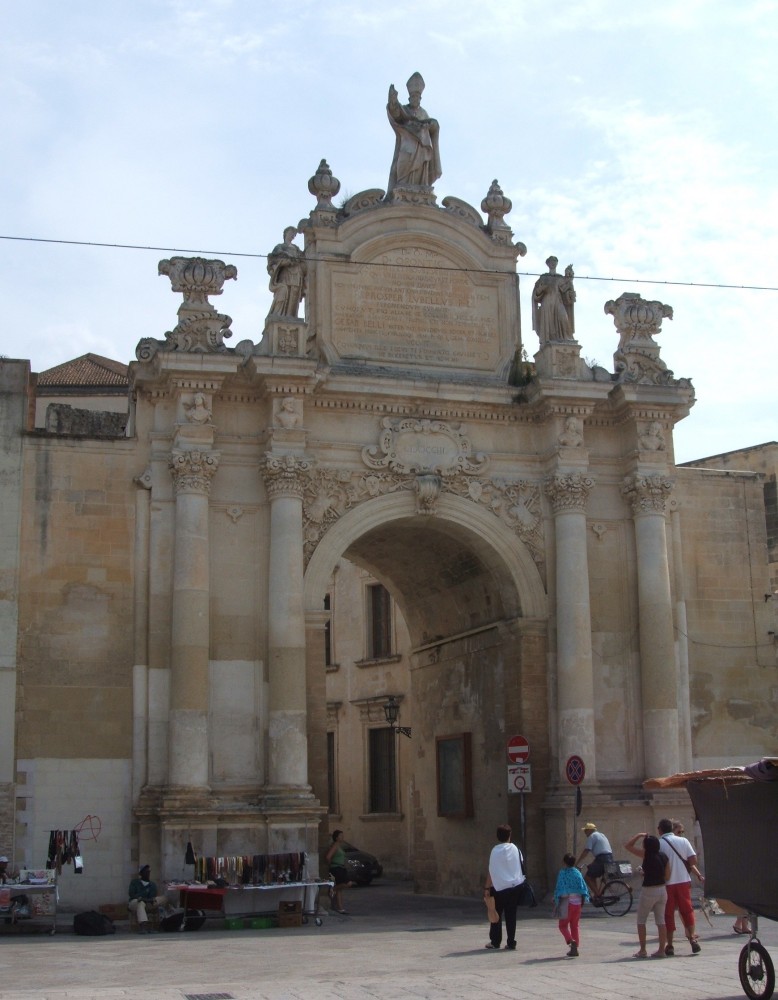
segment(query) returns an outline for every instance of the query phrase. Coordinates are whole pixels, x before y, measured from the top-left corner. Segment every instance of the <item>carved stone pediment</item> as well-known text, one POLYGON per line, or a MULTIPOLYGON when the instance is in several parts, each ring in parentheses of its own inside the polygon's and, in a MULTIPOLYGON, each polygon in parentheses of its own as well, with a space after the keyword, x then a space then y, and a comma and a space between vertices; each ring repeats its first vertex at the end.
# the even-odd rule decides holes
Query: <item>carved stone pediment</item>
POLYGON ((447 476, 463 473, 475 475, 483 472, 488 464, 488 458, 480 454, 470 458, 471 447, 470 441, 458 425, 452 425, 446 422, 427 419, 385 417, 382 422, 382 428, 378 444, 363 448, 362 459, 368 467, 375 470, 388 469, 398 474, 431 473, 447 476))

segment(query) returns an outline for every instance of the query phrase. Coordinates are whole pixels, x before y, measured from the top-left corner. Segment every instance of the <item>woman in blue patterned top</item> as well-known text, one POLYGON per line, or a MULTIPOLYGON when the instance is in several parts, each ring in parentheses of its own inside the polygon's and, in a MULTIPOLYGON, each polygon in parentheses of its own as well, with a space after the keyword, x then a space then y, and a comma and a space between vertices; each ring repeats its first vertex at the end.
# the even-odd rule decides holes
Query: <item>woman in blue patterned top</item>
POLYGON ((581 872, 575 865, 575 857, 570 853, 563 855, 564 867, 559 871, 554 894, 555 909, 558 917, 558 926, 569 948, 567 957, 578 957, 580 940, 579 923, 583 902, 589 900, 589 891, 581 872))

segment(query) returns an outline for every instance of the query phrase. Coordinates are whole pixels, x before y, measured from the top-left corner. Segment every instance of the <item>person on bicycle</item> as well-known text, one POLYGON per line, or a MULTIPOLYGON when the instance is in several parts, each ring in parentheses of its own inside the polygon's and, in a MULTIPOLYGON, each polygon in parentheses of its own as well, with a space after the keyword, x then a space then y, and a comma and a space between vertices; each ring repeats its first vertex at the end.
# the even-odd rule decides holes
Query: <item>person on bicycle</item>
POLYGON ((605 864, 614 860, 610 843, 603 833, 598 831, 595 823, 587 822, 582 829, 587 836, 584 846, 575 864, 579 865, 587 854, 593 855, 593 860, 588 866, 584 877, 591 893, 591 899, 592 905, 597 906, 601 895, 597 880, 603 877, 605 873, 605 864))

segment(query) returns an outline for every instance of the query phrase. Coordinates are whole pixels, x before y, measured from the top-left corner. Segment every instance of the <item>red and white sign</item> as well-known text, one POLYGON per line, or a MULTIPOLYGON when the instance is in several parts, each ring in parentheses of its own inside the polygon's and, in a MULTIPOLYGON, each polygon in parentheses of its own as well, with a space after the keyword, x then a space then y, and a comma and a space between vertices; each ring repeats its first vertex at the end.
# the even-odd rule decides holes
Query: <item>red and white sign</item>
POLYGON ((585 776, 585 765, 583 759, 577 755, 572 755, 567 759, 565 771, 567 780, 571 784, 577 786, 581 784, 585 776))
POLYGON ((519 735, 510 737, 507 743, 507 754, 509 761, 513 764, 523 764, 528 760, 530 752, 528 740, 524 736, 519 735))
POLYGON ((520 764, 508 767, 508 790, 509 794, 524 793, 532 792, 531 768, 529 764, 520 764))

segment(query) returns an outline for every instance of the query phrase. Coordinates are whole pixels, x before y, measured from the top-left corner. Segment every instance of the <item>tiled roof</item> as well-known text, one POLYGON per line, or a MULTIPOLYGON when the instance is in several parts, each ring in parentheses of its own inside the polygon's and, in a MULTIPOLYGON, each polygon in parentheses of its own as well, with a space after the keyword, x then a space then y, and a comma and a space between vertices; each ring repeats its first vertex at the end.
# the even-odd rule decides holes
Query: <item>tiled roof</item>
POLYGON ((37 386, 89 386, 93 387, 106 386, 128 386, 128 365, 91 353, 89 353, 38 374, 37 386))

